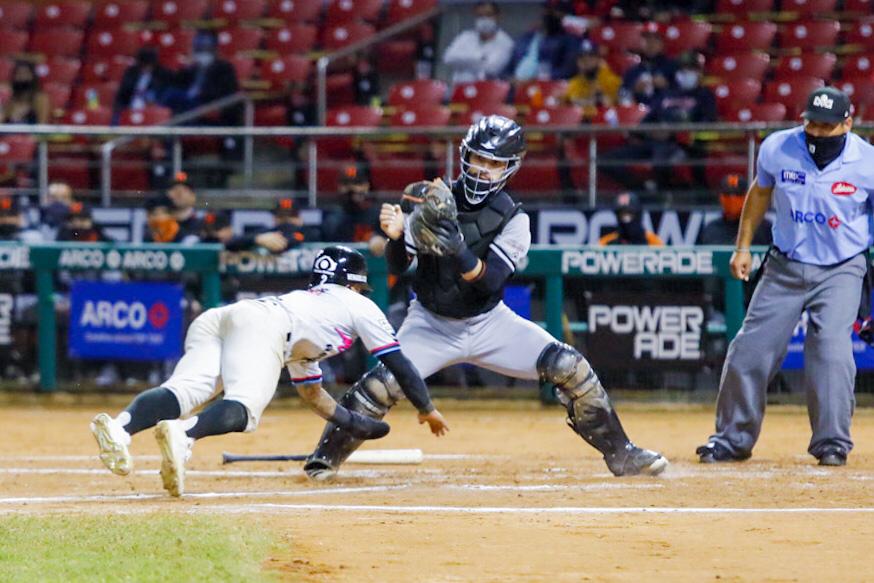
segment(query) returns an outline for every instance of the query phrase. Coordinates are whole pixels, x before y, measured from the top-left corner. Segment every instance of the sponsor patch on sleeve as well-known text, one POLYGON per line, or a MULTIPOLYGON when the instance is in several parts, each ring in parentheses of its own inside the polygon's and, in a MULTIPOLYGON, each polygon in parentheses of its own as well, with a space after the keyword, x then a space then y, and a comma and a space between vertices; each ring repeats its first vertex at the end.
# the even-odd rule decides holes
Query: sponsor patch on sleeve
POLYGON ((806 184, 806 173, 801 171, 793 170, 781 170, 781 183, 806 184))

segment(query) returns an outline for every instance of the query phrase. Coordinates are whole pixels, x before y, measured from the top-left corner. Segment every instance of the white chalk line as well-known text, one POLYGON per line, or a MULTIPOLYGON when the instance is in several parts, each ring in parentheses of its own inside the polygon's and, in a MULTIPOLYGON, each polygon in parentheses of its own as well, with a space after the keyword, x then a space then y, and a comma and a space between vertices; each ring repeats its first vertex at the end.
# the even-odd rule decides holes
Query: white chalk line
POLYGON ((607 483, 609 482, 600 483, 567 485, 544 484, 524 485, 506 485, 448 484, 441 487, 445 489, 479 491, 516 491, 520 492, 557 491, 590 491, 636 489, 658 489, 663 488, 664 484, 654 483, 631 484, 619 482, 607 483))
MULTIPOLYGON (((287 470, 276 471, 256 470, 249 471, 243 470, 186 470, 187 476, 226 478, 270 478, 299 477, 305 475, 302 469, 296 468, 291 468, 287 470)), ((0 468, 0 474, 45 475, 97 475, 114 476, 108 470, 97 468, 49 468, 15 467, 13 468, 0 468)), ((356 478, 368 478, 395 477, 411 474, 410 472, 400 472, 388 470, 344 470, 342 476, 356 478)), ((144 476, 157 475, 160 471, 156 469, 141 469, 136 471, 130 476, 144 476)), ((443 470, 435 469, 417 469, 412 474, 444 474, 443 470)))

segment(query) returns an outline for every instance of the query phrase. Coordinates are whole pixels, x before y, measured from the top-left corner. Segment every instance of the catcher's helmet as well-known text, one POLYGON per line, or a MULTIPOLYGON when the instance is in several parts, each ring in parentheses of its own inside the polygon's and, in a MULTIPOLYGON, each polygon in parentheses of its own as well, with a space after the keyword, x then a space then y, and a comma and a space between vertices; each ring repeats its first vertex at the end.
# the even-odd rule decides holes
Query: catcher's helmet
POLYGON ((310 287, 330 283, 346 286, 353 284, 362 284, 366 290, 370 289, 367 283, 367 265, 365 257, 358 251, 345 246, 335 245, 324 248, 316 257, 313 264, 310 282, 310 287))
POLYGON ((464 193, 467 202, 474 206, 481 204, 490 196, 500 191, 509 179, 519 168, 526 149, 526 143, 521 127, 514 121, 500 115, 492 115, 481 118, 478 122, 471 125, 460 147, 460 159, 464 193), (506 162, 507 166, 498 180, 482 179, 470 161, 471 153, 494 160, 506 162))

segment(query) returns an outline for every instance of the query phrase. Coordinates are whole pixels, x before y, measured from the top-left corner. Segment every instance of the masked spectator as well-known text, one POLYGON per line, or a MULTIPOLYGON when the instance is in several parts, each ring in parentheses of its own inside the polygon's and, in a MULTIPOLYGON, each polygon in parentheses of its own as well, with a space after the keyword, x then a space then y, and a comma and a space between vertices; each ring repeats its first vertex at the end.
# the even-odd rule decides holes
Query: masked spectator
POLYGON ((601 57, 598 46, 589 40, 582 40, 577 58, 577 74, 568 82, 567 99, 570 103, 584 107, 587 118, 593 118, 599 107, 609 107, 616 103, 621 80, 601 57))
POLYGON ((41 90, 40 82, 34 64, 23 61, 16 62, 12 71, 10 84, 12 93, 0 110, 0 123, 13 124, 44 124, 49 123, 51 115, 51 107, 46 93, 41 90))
POLYGON ((664 43, 656 23, 650 22, 645 27, 642 35, 643 41, 640 63, 630 68, 624 75, 620 92, 620 97, 624 102, 648 105, 674 84, 675 75, 678 68, 676 61, 664 55, 664 43))
POLYGON ((460 32, 449 45, 443 55, 443 62, 452 69, 452 84, 499 78, 506 67, 513 53, 513 40, 498 24, 499 8, 495 2, 481 1, 476 4, 474 10, 475 15, 474 28, 460 32))
POLYGON ((56 230, 63 226, 69 213, 70 206, 74 202, 72 189, 67 183, 59 182, 49 184, 48 193, 49 204, 44 207, 41 212, 41 219, 43 224, 52 229, 56 230))
POLYGON ((196 193, 189 181, 187 173, 179 171, 174 177, 174 182, 167 192, 168 197, 172 203, 172 213, 178 224, 183 237, 190 236, 198 236, 202 227, 201 219, 198 217, 196 209, 197 199, 196 193))
MULTIPOLYGON (((699 234, 697 244, 708 245, 735 245, 739 228, 741 213, 748 189, 747 181, 741 176, 737 174, 728 174, 722 179, 718 195, 722 213, 721 217, 706 224, 699 234)), ((771 224, 767 219, 763 219, 762 223, 756 231, 753 238, 753 245, 771 245, 771 224)))
POLYGON ((69 211, 64 225, 59 231, 57 237, 57 241, 94 242, 106 242, 111 240, 103 233, 102 229, 96 227, 93 221, 91 209, 81 202, 74 202, 69 206, 69 211))
MULTIPOLYGON (((239 88, 236 72, 232 64, 217 55, 217 38, 212 32, 201 31, 194 37, 192 51, 192 64, 178 72, 175 76, 173 88, 165 93, 164 103, 178 114, 235 93, 239 88)), ((222 110, 220 124, 237 125, 240 121, 241 110, 236 106, 222 110)))
POLYGON ((26 221, 18 200, 16 196, 5 194, 7 195, 0 195, 0 241, 16 241, 26 243, 37 243, 42 241, 43 237, 39 231, 26 226, 26 221))
POLYGON ((172 83, 172 72, 161 66, 158 60, 158 51, 153 47, 142 47, 136 55, 136 62, 125 71, 116 94, 113 106, 113 124, 118 123, 118 119, 122 110, 129 108, 140 109, 148 105, 161 103, 164 93, 172 83))
POLYGON ((345 167, 339 179, 339 189, 342 199, 342 209, 340 213, 331 217, 328 222, 327 231, 329 240, 340 242, 353 242, 368 243, 375 254, 379 254, 384 249, 385 239, 382 235, 379 225, 379 207, 371 190, 369 171, 356 164, 345 167))
POLYGON ((199 238, 197 235, 182 232, 179 223, 173 213, 174 205, 168 195, 157 195, 147 200, 145 204, 147 215, 147 224, 149 232, 146 242, 161 243, 175 243, 192 244, 198 242, 199 238))
POLYGON ((512 55, 505 74, 513 79, 521 81, 533 80, 568 79, 576 72, 576 52, 578 40, 564 30, 562 19, 565 14, 562 8, 545 5, 542 12, 540 23, 536 29, 525 34, 515 42, 512 55))
POLYGON ((604 246, 619 245, 635 245, 664 246, 663 241, 654 233, 645 229, 642 220, 642 206, 638 197, 634 193, 624 192, 617 196, 615 204, 615 211, 617 222, 616 230, 601 237, 598 244, 604 246))

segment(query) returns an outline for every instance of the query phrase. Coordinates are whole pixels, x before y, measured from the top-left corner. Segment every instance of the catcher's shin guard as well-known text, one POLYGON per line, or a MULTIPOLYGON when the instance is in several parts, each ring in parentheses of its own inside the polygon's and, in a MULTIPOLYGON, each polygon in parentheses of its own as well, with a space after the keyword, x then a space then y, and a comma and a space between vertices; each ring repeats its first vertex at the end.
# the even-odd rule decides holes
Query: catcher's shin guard
POLYGON ((555 342, 546 347, 538 359, 537 366, 541 379, 555 384, 559 389, 559 399, 567 408, 567 422, 570 428, 601 453, 611 472, 618 476, 644 473, 653 474, 660 473, 668 463, 660 454, 639 448, 630 441, 600 381, 588 362, 578 351, 566 344, 555 342))
MULTIPOLYGON (((382 363, 369 371, 342 396, 339 403, 348 409, 375 419, 382 419, 397 402, 402 394, 393 376, 382 363)), ((363 442, 331 422, 327 422, 317 446, 304 465, 304 471, 312 480, 327 480, 335 476, 340 466, 363 442)))

